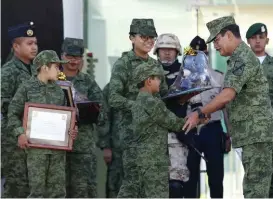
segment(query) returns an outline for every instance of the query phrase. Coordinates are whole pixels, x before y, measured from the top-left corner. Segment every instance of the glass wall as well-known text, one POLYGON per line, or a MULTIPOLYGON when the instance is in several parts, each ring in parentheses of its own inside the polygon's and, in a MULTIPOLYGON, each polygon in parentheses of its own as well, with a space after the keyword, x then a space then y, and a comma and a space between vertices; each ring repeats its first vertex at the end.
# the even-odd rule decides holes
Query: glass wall
MULTIPOLYGON (((267 25, 269 32, 269 38, 273 38, 273 25, 272 21, 273 17, 273 1, 271 0, 210 0, 114 0, 85 0, 84 4, 85 15, 84 30, 88 48, 99 61, 96 65, 95 73, 97 82, 102 87, 110 80, 111 68, 116 59, 121 56, 122 52, 131 49, 131 43, 128 36, 130 24, 133 18, 153 18, 158 34, 167 33, 175 33, 179 38, 184 49, 190 42, 197 34, 207 40, 209 33, 205 24, 209 21, 222 16, 233 15, 241 30, 241 34, 244 41, 246 32, 249 26, 257 22, 262 22, 267 25)), ((229 154, 225 156, 225 177, 224 181, 225 197, 242 197, 242 187, 243 169, 240 161, 233 149, 229 154)), ((212 66, 224 72, 226 69, 226 58, 222 57, 216 53, 214 49, 210 47, 211 62, 212 66)), ((206 175, 201 173, 201 196, 204 198, 209 197, 209 192, 206 175)), ((103 197, 105 176, 105 167, 100 167, 99 173, 100 197, 103 197)), ((269 42, 267 49, 268 53, 273 55, 273 43, 269 42)), ((204 162, 200 167, 205 170, 204 162)), ((101 158, 99 164, 104 164, 101 158)))

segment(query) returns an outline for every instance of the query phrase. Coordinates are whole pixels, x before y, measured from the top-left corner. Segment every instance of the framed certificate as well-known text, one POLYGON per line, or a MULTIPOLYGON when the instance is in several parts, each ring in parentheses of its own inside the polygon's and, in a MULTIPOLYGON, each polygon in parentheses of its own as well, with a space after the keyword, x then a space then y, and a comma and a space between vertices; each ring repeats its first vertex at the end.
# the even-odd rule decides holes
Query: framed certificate
POLYGON ((74 107, 75 107, 74 101, 73 98, 72 87, 72 83, 69 81, 63 81, 59 80, 61 81, 57 81, 57 84, 61 87, 64 92, 66 100, 66 102, 67 106, 74 107))
POLYGON ((24 113, 23 126, 26 131, 26 135, 28 139, 29 146, 35 148, 39 148, 54 149, 72 151, 73 140, 69 134, 69 129, 74 129, 75 125, 76 117, 76 109, 72 107, 59 106, 53 105, 42 104, 30 103, 26 103, 25 106, 24 113))

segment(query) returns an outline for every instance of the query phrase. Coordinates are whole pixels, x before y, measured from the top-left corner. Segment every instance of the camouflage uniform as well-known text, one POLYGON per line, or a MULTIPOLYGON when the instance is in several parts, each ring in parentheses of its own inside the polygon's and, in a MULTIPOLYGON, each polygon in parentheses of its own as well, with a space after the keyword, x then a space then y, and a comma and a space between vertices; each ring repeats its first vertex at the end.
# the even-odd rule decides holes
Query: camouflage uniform
MULTIPOLYGON (((135 184, 140 192, 142 197, 147 198, 169 198, 169 172, 168 165, 169 167, 168 146, 168 130, 176 132, 181 131, 183 126, 185 123, 183 118, 179 118, 173 113, 167 109, 163 101, 152 95, 154 94, 141 90, 138 95, 136 101, 132 106, 133 126, 134 132, 132 136, 133 140, 132 144, 131 144, 135 154, 134 156, 137 166, 138 179, 139 183, 135 184)), ((151 76, 158 76, 164 78, 162 71, 150 64, 143 63, 137 67, 134 73, 136 84, 140 83, 151 76)))
MULTIPOLYGON (((101 148, 111 148, 112 152, 112 160, 110 164, 108 165, 107 174, 106 192, 106 196, 109 198, 116 198, 117 196, 122 183, 123 172, 122 165, 122 152, 121 148, 119 135, 120 129, 119 130, 120 125, 116 122, 121 120, 121 114, 119 114, 111 108, 109 107, 109 111, 108 116, 110 124, 109 131, 108 135, 105 138, 101 137, 99 146, 101 148), (109 143, 109 145, 103 144, 101 143, 109 143)), ((109 95, 109 83, 104 87, 103 91, 104 97, 106 102, 108 103, 109 95)))
MULTIPOLYGON (((244 193, 244 197, 249 198, 268 198, 272 172, 273 170, 272 163, 273 143, 273 136, 272 132, 273 126, 272 118, 273 120, 272 110, 268 94, 269 90, 268 81, 264 75, 263 70, 257 58, 250 48, 242 41, 234 51, 227 62, 228 68, 224 81, 224 88, 233 88, 236 92, 236 98, 228 105, 229 119, 232 125, 231 134, 234 148, 238 147, 242 147, 243 152, 242 157, 242 162, 244 167, 245 173, 243 185, 244 193)), ((227 26, 235 23, 234 17, 224 17, 212 21, 207 24, 207 26, 211 34, 207 42, 211 42, 219 34, 221 30, 227 26)))
MULTIPOLYGON (((269 94, 271 101, 271 107, 273 104, 273 57, 272 57, 269 55, 267 53, 264 59, 262 57, 258 57, 263 67, 264 73, 266 76, 268 80, 269 84, 269 94)), ((246 33, 246 38, 249 39, 253 36, 265 33, 268 34, 267 26, 265 24, 261 23, 255 23, 250 26, 246 33)), ((273 174, 272 176, 270 192, 270 198, 273 198, 273 174)))
MULTIPOLYGON (((1 112, 2 116, 1 123, 1 161, 2 163, 1 168, 3 167, 3 174, 5 178, 5 186, 3 193, 3 197, 8 198, 21 198, 27 197, 29 193, 29 189, 27 175, 26 155, 24 151, 17 147, 17 139, 9 135, 11 130, 7 128, 7 124, 8 120, 7 116, 8 108, 10 102, 14 96, 17 90, 22 83, 30 79, 32 74, 34 74, 35 70, 32 64, 27 65, 20 60, 14 55, 10 60, 3 65, 1 69, 1 112)), ((8 32, 11 40, 12 40, 18 37, 35 37, 35 30, 33 26, 28 24, 21 24, 15 27, 11 27, 8 32), (33 35, 28 35, 26 34, 28 30, 33 30, 33 35)))
MULTIPOLYGON (((27 163, 28 175, 30 190, 30 194, 28 197, 34 198, 43 197, 48 197, 52 198, 59 197, 66 197, 65 186, 65 151, 30 148, 26 150, 27 156, 27 163)), ((36 77, 33 77, 24 83, 17 91, 9 106, 8 113, 8 128, 13 130, 10 134, 15 140, 25 131, 22 125, 22 116, 24 112, 24 106, 26 102, 60 105, 59 106, 65 105, 65 97, 61 88, 54 82, 50 82, 46 84, 42 82, 36 77)), ((55 51, 43 51, 38 54, 34 60, 34 64, 40 67, 44 65, 48 65, 50 63, 61 63, 55 51)))
MULTIPOLYGON (((90 124, 82 123, 79 120, 78 134, 74 142, 73 147, 73 151, 67 153, 67 164, 66 168, 67 178, 67 197, 76 198, 93 198, 97 197, 97 182, 96 175, 97 171, 96 144, 96 126, 90 122, 90 124)), ((88 75, 80 72, 76 76, 72 77, 67 77, 67 79, 71 81, 75 90, 90 101, 95 101, 102 102, 103 98, 102 92, 95 80, 88 75)), ((82 56, 83 52, 83 39, 65 38, 62 47, 62 52, 68 55, 73 56, 82 56)), ((98 124, 97 128, 98 133, 103 133, 104 129, 100 128, 104 122, 100 121, 98 124)))
MULTIPOLYGON (((138 92, 137 86, 132 80, 132 73, 138 65, 145 62, 149 64, 153 64, 158 67, 163 70, 161 65, 159 65, 157 61, 150 57, 146 60, 137 56, 133 51, 128 51, 130 52, 123 53, 121 58, 118 59, 114 64, 110 81, 109 103, 111 107, 115 108, 117 110, 117 114, 121 114, 121 119, 116 122, 120 124, 120 129, 121 143, 123 152, 122 156, 124 175, 123 183, 119 192, 118 197, 137 197, 138 192, 135 188, 134 184, 127 184, 133 181, 136 161, 131 155, 132 152, 130 146, 132 134, 132 114, 130 109, 137 96, 138 92)), ((139 34, 149 36, 157 36, 152 19, 133 19, 130 29, 130 34, 139 34)), ((165 82, 166 81, 162 81, 161 88, 161 93, 167 92, 167 86, 165 82)))

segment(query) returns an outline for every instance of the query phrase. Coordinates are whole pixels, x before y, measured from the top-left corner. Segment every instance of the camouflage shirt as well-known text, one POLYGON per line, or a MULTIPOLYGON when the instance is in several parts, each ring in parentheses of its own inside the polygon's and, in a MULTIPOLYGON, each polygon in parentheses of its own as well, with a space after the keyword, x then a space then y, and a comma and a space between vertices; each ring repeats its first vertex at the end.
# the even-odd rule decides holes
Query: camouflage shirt
POLYGON ((267 80, 264 75, 262 67, 252 51, 243 41, 235 50, 227 62, 228 68, 224 81, 224 88, 228 87, 233 88, 236 92, 236 97, 228 106, 229 118, 232 126, 231 133, 234 148, 259 142, 273 142, 273 136, 272 132, 273 126, 272 119, 273 119, 271 106, 269 96, 268 97, 269 88, 267 80))
POLYGON ((267 55, 262 64, 264 71, 265 74, 268 80, 269 84, 269 93, 271 101, 272 108, 273 106, 273 57, 272 57, 268 55, 267 55))
POLYGON ((118 122, 116 121, 120 121, 121 114, 120 114, 112 108, 109 105, 109 83, 104 87, 103 91, 104 99, 106 103, 107 107, 106 110, 108 110, 108 113, 107 113, 109 121, 109 129, 107 134, 105 135, 99 134, 99 144, 98 144, 100 148, 106 148, 104 147, 108 145, 104 143, 110 143, 110 148, 112 148, 116 150, 119 150, 121 145, 120 144, 120 140, 119 136, 120 126, 118 122))
POLYGON ((30 68, 27 68, 27 66, 17 58, 14 56, 11 60, 4 64, 1 69, 1 111, 2 115, 1 126, 1 139, 3 147, 5 151, 10 151, 13 147, 17 147, 16 146, 12 146, 13 141, 9 140, 6 134, 7 133, 6 129, 7 125, 7 116, 8 108, 9 104, 16 92, 20 85, 24 82, 30 79, 32 74, 33 74, 35 69, 34 69, 33 65, 29 65, 30 68))
MULTIPOLYGON (((10 103, 8 110, 8 127, 11 131, 9 132, 9 136, 13 142, 13 146, 17 147, 18 136, 24 133, 23 124, 22 120, 24 112, 24 107, 26 102, 45 104, 51 104, 61 106, 65 106, 65 98, 64 94, 62 90, 55 82, 51 82, 46 84, 38 80, 37 77, 33 77, 21 85, 17 91, 14 97, 10 103)), ((52 153, 53 150, 36 149, 45 154, 52 153)))
MULTIPOLYGON (((122 116, 118 118, 120 121, 116 121, 120 126, 120 134, 123 146, 126 147, 128 143, 129 143, 133 133, 132 128, 132 116, 131 109, 132 105, 136 98, 138 94, 139 90, 134 82, 133 76, 133 72, 136 67, 144 62, 154 64, 162 70, 162 74, 164 73, 162 66, 158 62, 158 61, 150 57, 148 59, 144 59, 137 56, 135 54, 133 51, 122 53, 122 57, 117 60, 113 67, 112 73, 110 81, 109 102, 110 106, 116 109, 122 116)), ((164 79, 161 83, 161 87, 160 90, 162 95, 166 94, 168 88, 166 83, 164 79)))
MULTIPOLYGON (((95 131, 93 124, 87 124, 79 125, 78 133, 77 137, 74 142, 73 146, 73 150, 74 152, 85 153, 89 153, 94 152, 97 137, 96 137, 96 130, 97 132, 99 134, 105 134, 105 128, 110 128, 108 127, 107 126, 107 118, 104 117, 103 111, 105 107, 105 103, 103 101, 103 95, 101 90, 95 80, 88 75, 83 73, 78 73, 72 80, 73 85, 76 90, 81 94, 85 96, 91 101, 96 101, 101 102, 102 106, 101 107, 101 113, 99 117, 99 121, 98 123, 95 131)), ((105 145, 109 145, 109 143, 105 143, 105 145)))
POLYGON ((132 107, 133 125, 134 133, 131 138, 132 138, 132 143, 130 143, 130 147, 136 147, 138 161, 137 162, 142 165, 153 164, 160 164, 165 166, 169 166, 168 147, 168 130, 172 131, 177 132, 181 131, 183 126, 185 123, 183 118, 179 118, 173 113, 167 109, 164 102, 151 94, 147 92, 140 91, 135 102, 132 107))

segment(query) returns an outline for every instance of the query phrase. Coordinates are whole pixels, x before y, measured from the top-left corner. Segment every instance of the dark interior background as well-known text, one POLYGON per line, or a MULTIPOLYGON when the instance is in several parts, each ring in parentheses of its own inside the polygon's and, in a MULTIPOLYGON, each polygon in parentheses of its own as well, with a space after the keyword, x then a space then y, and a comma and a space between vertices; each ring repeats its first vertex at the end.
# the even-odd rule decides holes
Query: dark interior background
POLYGON ((8 39, 8 27, 29 21, 33 21, 35 25, 36 29, 36 34, 39 48, 39 52, 43 50, 55 50, 60 56, 61 45, 63 41, 63 9, 62 0, 1 0, 1 62, 3 66, 7 57, 10 52, 11 46, 10 42, 8 39))

